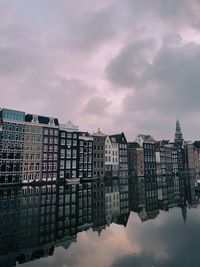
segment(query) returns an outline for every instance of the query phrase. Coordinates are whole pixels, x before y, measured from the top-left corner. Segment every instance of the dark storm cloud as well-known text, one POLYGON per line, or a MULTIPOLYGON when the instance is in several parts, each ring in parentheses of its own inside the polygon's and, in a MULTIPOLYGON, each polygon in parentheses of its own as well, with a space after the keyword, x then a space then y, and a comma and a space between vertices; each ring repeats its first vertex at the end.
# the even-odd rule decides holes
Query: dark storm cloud
POLYGON ((154 43, 155 42, 151 39, 144 39, 144 40, 133 42, 127 45, 120 51, 119 55, 114 58, 113 59, 109 65, 108 65, 106 70, 107 76, 111 81, 120 86, 125 86, 129 87, 135 85, 137 85, 138 81, 142 79, 143 74, 149 64, 148 59, 148 52, 152 50, 154 43))
MULTIPOLYGON (((112 60, 107 70, 108 78, 114 83, 132 88, 129 93, 125 96, 123 103, 123 111, 117 116, 116 121, 123 121, 127 128, 131 128, 128 122, 134 121, 138 128, 145 131, 155 132, 160 128, 162 134, 169 128, 173 131, 172 125, 178 116, 180 117, 191 118, 192 114, 200 111, 199 101, 200 95, 199 84, 200 86, 200 77, 199 73, 200 65, 200 45, 193 42, 184 42, 178 34, 166 36, 161 46, 154 56, 149 61, 146 50, 151 49, 151 46, 137 46, 137 50, 130 49, 130 45, 124 48, 118 56, 112 60), (159 127, 161 121, 165 121, 165 126, 159 127)), ((189 128, 188 122, 185 128, 189 128)), ((131 47, 135 47, 133 44, 131 47)))
MULTIPOLYGON (((144 107, 152 109, 158 109, 162 112, 178 112, 176 111, 186 112, 195 110, 199 111, 199 105, 200 89, 199 91, 200 77, 199 73, 200 65, 200 45, 193 43, 183 43, 179 45, 163 45, 156 55, 152 63, 148 65, 140 79, 137 93, 133 96, 136 100, 133 109, 137 110, 140 108, 138 103, 144 103, 144 107), (169 108, 169 103, 170 105, 170 111, 169 108)), ((128 102, 131 101, 130 96, 129 96, 126 103, 126 107, 129 108, 128 102)), ((143 108, 142 104, 141 108, 143 108)))
POLYGON ((106 114, 106 110, 109 106, 111 102, 106 100, 106 98, 95 96, 91 98, 90 98, 86 105, 84 109, 85 112, 89 114, 99 116, 97 117, 105 116, 106 114))

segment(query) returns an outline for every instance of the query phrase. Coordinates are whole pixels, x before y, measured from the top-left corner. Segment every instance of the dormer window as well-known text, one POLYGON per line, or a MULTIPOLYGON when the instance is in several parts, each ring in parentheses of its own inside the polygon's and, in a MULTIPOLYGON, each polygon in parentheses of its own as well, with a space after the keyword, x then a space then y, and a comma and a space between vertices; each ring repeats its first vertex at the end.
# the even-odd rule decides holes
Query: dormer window
POLYGON ((33 115, 32 122, 37 123, 38 123, 38 115, 33 115))
POLYGON ((54 120, 54 118, 49 118, 49 124, 51 125, 55 125, 54 120))

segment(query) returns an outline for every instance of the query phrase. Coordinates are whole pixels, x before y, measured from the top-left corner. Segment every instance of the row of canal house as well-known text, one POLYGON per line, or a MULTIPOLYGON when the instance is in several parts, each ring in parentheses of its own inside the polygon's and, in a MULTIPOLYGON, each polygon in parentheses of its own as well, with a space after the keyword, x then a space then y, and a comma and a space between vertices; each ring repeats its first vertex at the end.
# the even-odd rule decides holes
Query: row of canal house
POLYGON ((91 134, 79 130, 78 126, 74 125, 70 122, 64 124, 60 124, 57 118, 43 116, 32 114, 26 114, 24 112, 6 109, 0 109, 0 185, 29 184, 33 182, 37 182, 52 183, 58 181, 65 181, 70 184, 75 184, 93 179, 100 179, 106 177, 117 177, 120 186, 121 198, 124 202, 122 209, 126 212, 128 200, 128 164, 127 141, 123 133, 109 136, 102 133, 99 129, 97 133, 91 134))
POLYGON ((0 185, 7 184, 28 184, 28 183, 41 181, 46 182, 54 182, 58 180, 66 180, 73 183, 76 183, 82 180, 92 179, 93 175, 93 144, 94 138, 89 133, 79 131, 78 127, 69 122, 64 125, 63 124, 59 125, 58 119, 54 118, 30 114, 26 114, 23 112, 5 109, 0 110, 1 125, 0 132, 0 185))
POLYGON ((129 172, 130 176, 151 176, 158 175, 156 176, 169 175, 177 175, 183 173, 189 173, 198 176, 200 172, 200 141, 191 142, 193 141, 184 141, 179 121, 177 119, 175 137, 174 142, 170 142, 169 140, 165 140, 157 141, 149 135, 138 135, 134 142, 128 143, 129 163, 129 172))
POLYGON ((74 125, 70 122, 64 124, 60 124, 57 118, 48 117, 37 115, 6 109, 1 109, 0 115, 0 185, 7 184, 26 184, 41 181, 45 182, 66 181, 74 184, 92 179, 111 178, 118 177, 121 195, 120 198, 124 200, 124 210, 126 210, 126 203, 128 199, 128 178, 134 176, 141 177, 145 177, 146 186, 152 187, 154 183, 154 176, 177 174, 187 171, 198 175, 200 172, 200 146, 198 141, 194 142, 184 142, 179 121, 177 121, 176 128, 175 139, 173 143, 168 140, 155 141, 150 135, 139 134, 134 142, 128 143, 124 134, 108 135, 104 134, 99 130, 95 133, 91 134, 80 131, 78 126, 74 125))

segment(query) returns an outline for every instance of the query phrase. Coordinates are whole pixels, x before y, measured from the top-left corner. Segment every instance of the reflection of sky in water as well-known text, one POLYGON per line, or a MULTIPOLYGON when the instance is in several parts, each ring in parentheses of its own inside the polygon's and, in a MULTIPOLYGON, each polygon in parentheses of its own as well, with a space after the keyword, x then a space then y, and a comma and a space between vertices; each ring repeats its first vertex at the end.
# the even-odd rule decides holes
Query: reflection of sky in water
POLYGON ((200 230, 200 209, 191 209, 187 210, 187 219, 185 224, 182 216, 181 209, 176 208, 166 212, 161 212, 155 220, 149 220, 142 224, 137 214, 131 212, 129 220, 126 228, 115 224, 103 231, 99 237, 97 232, 90 231, 79 233, 77 238, 77 242, 71 244, 67 250, 61 247, 56 248, 52 257, 44 258, 22 265, 29 267, 41 267, 39 266, 58 267, 105 267, 109 266, 116 267, 133 266, 140 267, 152 267, 163 266, 161 267, 192 266, 197 267, 199 262, 199 246, 200 242, 199 238, 200 230))

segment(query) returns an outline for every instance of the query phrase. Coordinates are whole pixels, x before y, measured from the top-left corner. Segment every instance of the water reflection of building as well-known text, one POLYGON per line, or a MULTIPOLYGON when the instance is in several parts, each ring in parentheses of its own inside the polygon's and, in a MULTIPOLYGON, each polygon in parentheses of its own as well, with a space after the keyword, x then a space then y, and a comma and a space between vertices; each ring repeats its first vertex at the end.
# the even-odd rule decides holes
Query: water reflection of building
POLYGON ((77 186, 78 202, 78 216, 77 221, 78 227, 78 231, 81 231, 86 230, 92 227, 93 226, 92 215, 92 183, 90 182, 85 182, 83 183, 82 183, 77 186))
POLYGON ((119 185, 119 181, 116 177, 115 179, 107 178, 105 182, 105 192, 106 210, 106 224, 109 225, 113 222, 117 222, 117 218, 120 214, 120 196, 119 185))
POLYGON ((170 208, 172 208, 178 206, 180 203, 180 195, 179 178, 176 176, 171 176, 167 175, 169 176, 162 176, 158 177, 158 200, 159 208, 163 210, 167 210, 170 208))
MULTIPOLYGON (((120 198, 120 185, 118 177, 109 177, 111 178, 89 181, 79 184, 53 183, 46 185, 28 185, 21 187, 10 187, 0 188, 0 265, 6 267, 11 266, 15 266, 16 262, 22 263, 53 255, 55 247, 59 246, 68 249, 72 243, 76 242, 78 233, 90 229, 99 233, 112 223, 127 226, 130 213, 129 207, 125 213, 120 207, 124 200, 120 198)), ((186 221, 187 213, 187 209, 193 207, 197 207, 198 200, 195 193, 195 177, 186 175, 180 177, 174 176, 158 177, 158 185, 154 188, 145 183, 145 177, 138 177, 134 181, 133 185, 130 189, 130 209, 138 213, 138 215, 142 222, 154 219, 159 215, 159 210, 166 210, 176 207, 180 207, 184 221, 186 221)))
POLYGON ((68 235, 72 236, 76 235, 77 231, 77 218, 78 208, 77 197, 78 199, 77 190, 77 185, 72 185, 60 184, 58 185, 57 186, 57 191, 56 195, 57 199, 56 216, 56 238, 60 240, 61 238, 61 241, 64 236, 68 236, 68 235))
POLYGON ((56 211, 56 185, 52 184, 53 185, 48 185, 42 186, 39 188, 40 192, 40 202, 39 223, 39 240, 38 240, 40 245, 46 244, 46 243, 55 241, 55 237, 56 211))
POLYGON ((20 238, 21 210, 21 205, 20 200, 21 192, 21 188, 17 187, 12 187, 10 188, 0 188, 0 255, 7 255, 11 253, 15 253, 18 249, 20 246, 20 238))
POLYGON ((139 176, 132 179, 131 177, 129 186, 130 190, 130 209, 133 211, 137 212, 142 209, 146 205, 145 192, 145 182, 144 177, 140 176, 139 176))

